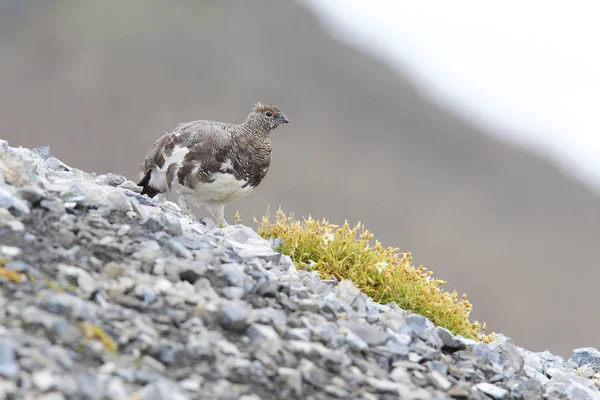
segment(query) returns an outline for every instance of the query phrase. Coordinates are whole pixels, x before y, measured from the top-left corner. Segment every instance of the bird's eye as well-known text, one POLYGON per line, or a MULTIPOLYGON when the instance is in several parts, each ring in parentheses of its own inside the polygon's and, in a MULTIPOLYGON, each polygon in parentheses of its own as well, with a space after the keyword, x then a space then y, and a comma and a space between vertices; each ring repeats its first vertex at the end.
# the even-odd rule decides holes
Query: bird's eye
POLYGON ((273 117, 273 113, 271 112, 266 112, 265 115, 270 118, 273 117))

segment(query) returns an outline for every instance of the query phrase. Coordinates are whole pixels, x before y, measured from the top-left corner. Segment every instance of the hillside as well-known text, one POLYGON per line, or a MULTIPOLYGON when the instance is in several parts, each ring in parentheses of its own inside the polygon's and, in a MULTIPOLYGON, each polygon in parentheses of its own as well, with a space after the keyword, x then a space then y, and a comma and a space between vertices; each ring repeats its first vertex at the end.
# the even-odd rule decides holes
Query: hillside
POLYGON ((512 340, 500 334, 490 345, 456 336, 422 316, 400 308, 395 304, 378 304, 355 288, 351 281, 322 281, 317 274, 296 269, 288 256, 278 253, 249 227, 237 225, 222 229, 184 217, 175 205, 157 205, 137 193, 134 183, 114 174, 96 176, 68 166, 51 155, 48 147, 33 149, 13 148, 0 140, 0 398, 149 400, 218 399, 402 399, 535 399, 539 398, 600 399, 600 351, 591 348, 579 349, 568 362, 548 352, 533 353, 514 345, 512 340))

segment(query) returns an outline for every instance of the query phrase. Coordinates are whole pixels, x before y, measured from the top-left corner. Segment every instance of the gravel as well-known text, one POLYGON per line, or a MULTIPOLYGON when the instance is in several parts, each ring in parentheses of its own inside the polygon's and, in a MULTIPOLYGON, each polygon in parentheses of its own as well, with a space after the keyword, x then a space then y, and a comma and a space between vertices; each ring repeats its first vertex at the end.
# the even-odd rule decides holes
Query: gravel
POLYGON ((172 202, 159 205, 136 192, 136 184, 117 174, 95 175, 75 169, 53 157, 48 146, 32 150, 12 147, 0 140, 0 263, 5 273, 0 274, 0 399, 273 399, 277 398, 302 399, 452 399, 599 399, 600 352, 592 348, 576 349, 569 361, 548 352, 536 353, 515 346, 511 339, 500 334, 488 345, 454 335, 426 318, 395 306, 374 303, 349 281, 323 281, 314 273, 296 270, 290 258, 275 251, 281 241, 261 239, 250 227, 239 225, 218 229, 211 220, 189 221, 172 202))

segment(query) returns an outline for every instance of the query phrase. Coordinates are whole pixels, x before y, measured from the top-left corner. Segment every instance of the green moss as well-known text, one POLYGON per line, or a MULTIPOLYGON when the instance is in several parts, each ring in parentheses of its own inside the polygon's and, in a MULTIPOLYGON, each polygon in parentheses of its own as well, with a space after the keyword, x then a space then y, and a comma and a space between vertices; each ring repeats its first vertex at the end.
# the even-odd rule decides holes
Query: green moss
POLYGON ((374 235, 359 223, 352 228, 346 223, 342 226, 330 225, 327 220, 317 221, 311 218, 296 221, 291 213, 288 217, 281 209, 277 213, 275 221, 271 222, 267 214, 260 223, 255 220, 259 234, 266 238, 282 238, 283 243, 279 251, 290 256, 298 268, 318 271, 321 277, 325 279, 352 280, 356 286, 376 301, 384 304, 394 301, 402 308, 426 316, 436 325, 444 327, 455 333, 470 339, 489 340, 490 336, 484 336, 485 324, 468 321, 472 306, 464 294, 460 298, 455 291, 449 293, 442 289, 444 281, 432 277, 433 273, 422 266, 416 267, 412 265, 413 258, 410 253, 401 253, 395 248, 385 248, 377 241, 373 242, 374 235))

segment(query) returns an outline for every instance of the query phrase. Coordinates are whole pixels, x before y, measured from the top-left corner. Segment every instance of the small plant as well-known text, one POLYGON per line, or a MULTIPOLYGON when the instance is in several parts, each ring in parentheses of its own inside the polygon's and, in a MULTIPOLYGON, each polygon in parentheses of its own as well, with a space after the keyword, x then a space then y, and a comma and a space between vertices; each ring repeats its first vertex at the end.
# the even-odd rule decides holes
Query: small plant
POLYGON ((342 226, 332 225, 326 220, 317 221, 310 217, 301 221, 295 221, 293 214, 287 215, 279 208, 274 223, 270 221, 269 214, 263 217, 260 223, 255 219, 258 232, 263 238, 282 238, 283 242, 279 251, 290 256, 298 268, 317 271, 323 279, 352 280, 357 287, 376 301, 384 304, 394 301, 402 308, 426 316, 437 325, 468 338, 487 341, 490 337, 484 336, 485 324, 468 321, 472 306, 464 294, 460 298, 455 291, 448 293, 442 289, 444 281, 432 277, 433 273, 422 266, 413 267, 411 253, 400 253, 397 248, 384 248, 378 240, 373 243, 374 236, 359 223, 351 228, 347 222, 342 226))
POLYGON ((6 278, 10 280, 14 283, 19 283, 21 280, 21 274, 17 271, 10 270, 4 267, 8 264, 7 261, 2 258, 0 258, 0 276, 6 278))
POLYGON ((97 325, 85 323, 83 326, 84 340, 97 340, 101 342, 106 350, 117 355, 118 351, 118 346, 109 334, 101 327, 97 325))

